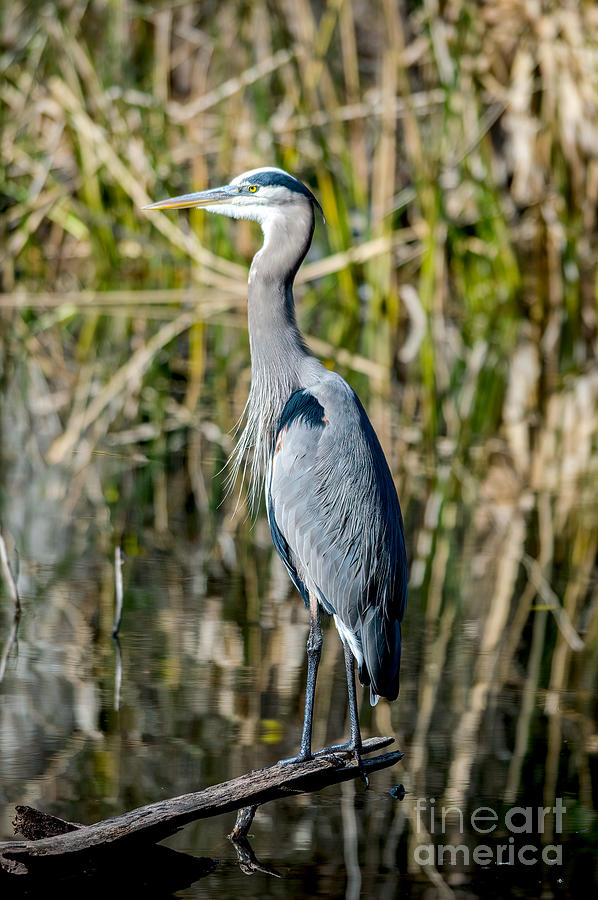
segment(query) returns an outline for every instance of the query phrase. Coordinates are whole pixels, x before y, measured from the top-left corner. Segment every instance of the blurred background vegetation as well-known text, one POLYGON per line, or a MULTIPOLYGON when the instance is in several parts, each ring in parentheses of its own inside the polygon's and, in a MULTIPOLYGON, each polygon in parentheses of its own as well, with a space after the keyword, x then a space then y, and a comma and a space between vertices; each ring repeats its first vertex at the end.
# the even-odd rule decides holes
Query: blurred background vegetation
MULTIPOLYGON (((371 413, 395 474, 406 521, 410 558, 410 594, 402 701, 372 712, 372 730, 393 729, 409 752, 405 782, 416 796, 432 791, 464 804, 484 786, 507 803, 524 795, 551 806, 557 793, 570 792, 587 816, 596 806, 598 635, 598 368, 596 362, 598 212, 598 7, 592 2, 537 0, 277 0, 151 3, 73 0, 51 4, 16 0, 0 8, 0 520, 19 553, 26 604, 50 604, 53 584, 68 607, 79 588, 67 579, 75 557, 87 557, 97 586, 83 604, 81 641, 95 641, 104 660, 111 622, 114 546, 127 552, 126 584, 142 618, 155 610, 143 563, 158 551, 169 561, 168 615, 152 623, 172 636, 172 590, 200 622, 219 621, 221 656, 211 664, 254 673, 263 692, 257 705, 241 698, 237 675, 211 685, 215 703, 245 735, 267 734, 276 758, 293 746, 299 725, 301 677, 296 677, 295 726, 268 711, 269 672, 285 668, 282 599, 291 593, 272 553, 262 517, 253 525, 237 492, 226 495, 224 466, 250 386, 245 304, 247 266, 261 239, 254 224, 140 211, 150 200, 222 183, 253 165, 281 165, 312 187, 325 211, 296 288, 300 320, 313 350, 352 382, 371 413)), ((161 676, 180 687, 179 642, 175 640, 161 676)), ((402 835, 404 823, 396 813, 392 835, 402 835)), ((333 727, 322 711, 321 734, 333 727)))

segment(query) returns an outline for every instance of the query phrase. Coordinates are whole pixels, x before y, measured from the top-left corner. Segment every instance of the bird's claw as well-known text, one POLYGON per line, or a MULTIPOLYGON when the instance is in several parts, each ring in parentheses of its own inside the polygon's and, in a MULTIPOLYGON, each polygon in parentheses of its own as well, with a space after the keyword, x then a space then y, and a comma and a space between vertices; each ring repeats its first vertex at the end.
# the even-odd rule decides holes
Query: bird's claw
POLYGON ((327 750, 323 750, 316 753, 307 755, 299 754, 294 757, 282 759, 277 762, 276 765, 285 765, 302 762, 316 758, 329 760, 336 768, 340 768, 345 765, 345 761, 339 756, 327 750))
POLYGON ((345 764, 345 760, 333 753, 319 753, 315 754, 320 758, 325 759, 331 762, 335 768, 343 768, 345 764))
POLYGON ((328 747, 320 749, 313 754, 315 757, 326 756, 333 754, 333 755, 338 751, 344 751, 351 752, 353 749, 349 741, 341 744, 332 745, 328 747))
POLYGON ((365 785, 366 789, 369 788, 369 779, 364 766, 361 754, 361 749, 351 745, 348 741, 347 743, 324 748, 313 753, 305 754, 300 753, 294 757, 287 758, 279 760, 276 765, 287 765, 305 761, 316 758, 329 760, 336 768, 343 768, 347 761, 333 751, 344 751, 352 754, 357 764, 360 776, 365 785))
POLYGON ((311 754, 307 755, 298 754, 296 756, 279 760, 277 761, 276 765, 289 765, 295 763, 304 762, 314 758, 314 755, 311 754))
POLYGON ((352 750, 359 772, 361 778, 365 785, 366 789, 369 789, 369 779, 365 769, 361 755, 360 749, 353 747, 352 750))
POLYGON ((351 741, 335 745, 316 751, 313 755, 315 757, 323 757, 343 761, 336 755, 335 751, 339 751, 351 753, 356 761, 359 770, 360 776, 367 788, 369 788, 369 779, 366 773, 361 754, 361 747, 357 748, 351 741))

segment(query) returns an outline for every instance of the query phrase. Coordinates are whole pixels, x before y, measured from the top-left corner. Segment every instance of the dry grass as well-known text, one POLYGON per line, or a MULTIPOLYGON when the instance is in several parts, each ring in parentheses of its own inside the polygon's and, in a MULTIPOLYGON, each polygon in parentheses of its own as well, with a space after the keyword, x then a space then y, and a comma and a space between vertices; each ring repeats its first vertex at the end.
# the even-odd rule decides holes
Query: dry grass
POLYGON ((565 782, 563 731, 572 734, 580 772, 587 772, 598 729, 587 691, 597 685, 598 383, 596 373, 598 154, 598 13, 592 4, 518 0, 427 0, 421 3, 299 2, 144 7, 72 1, 32 16, 22 1, 3 12, 0 96, 2 167, 0 331, 7 374, 23 352, 45 388, 29 402, 61 425, 44 450, 45 466, 63 465, 65 509, 89 502, 103 508, 119 541, 126 526, 130 467, 152 466, 143 501, 153 509, 156 529, 167 542, 174 510, 192 497, 210 530, 211 552, 225 556, 231 539, 252 541, 231 501, 222 502, 221 467, 231 440, 226 435, 243 408, 249 377, 243 306, 246 266, 258 239, 250 225, 140 212, 148 199, 220 182, 254 164, 282 164, 307 181, 322 200, 328 227, 318 227, 311 258, 300 275, 301 318, 316 351, 347 374, 366 399, 391 460, 406 513, 411 551, 411 607, 424 630, 410 664, 415 686, 409 728, 413 735, 411 790, 425 792, 433 722, 444 714, 455 737, 443 776, 446 795, 465 802, 482 755, 496 751, 487 734, 507 713, 499 704, 505 690, 523 687, 505 793, 512 799, 525 783, 533 721, 541 719, 548 735, 545 790, 547 804, 565 782), (168 458, 183 436, 191 449, 181 471, 170 472, 168 458), (467 677, 460 685, 442 677, 458 656, 467 677), (112 492, 102 494, 88 463, 106 452, 100 479, 112 492))

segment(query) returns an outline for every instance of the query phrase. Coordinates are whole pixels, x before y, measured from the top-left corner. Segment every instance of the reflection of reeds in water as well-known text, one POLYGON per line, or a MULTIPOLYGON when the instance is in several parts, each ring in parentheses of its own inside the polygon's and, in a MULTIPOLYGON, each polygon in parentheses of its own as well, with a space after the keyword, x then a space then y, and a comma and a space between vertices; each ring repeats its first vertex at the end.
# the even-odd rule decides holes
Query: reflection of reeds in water
MULTIPOLYGON (((591 5, 528 4, 520 0, 427 2, 402 15, 398 4, 327 3, 318 11, 306 0, 279 5, 226 3, 207 17, 201 5, 160 10, 75 4, 32 18, 21 3, 2 21, 2 170, 0 336, 3 519, 29 562, 55 560, 73 542, 87 555, 96 540, 102 552, 99 635, 108 635, 112 620, 110 559, 115 539, 124 549, 134 587, 147 546, 180 560, 188 581, 172 565, 159 590, 138 601, 158 616, 148 626, 164 653, 151 685, 166 728, 169 691, 183 691, 206 743, 211 731, 242 738, 233 767, 250 757, 255 740, 285 753, 289 717, 298 724, 306 623, 299 605, 278 602, 289 593, 261 521, 251 529, 236 495, 226 496, 222 468, 233 443, 229 432, 244 407, 249 379, 244 307, 246 264, 256 244, 251 225, 156 214, 149 223, 137 207, 162 195, 221 181, 254 164, 277 162, 306 178, 322 200, 329 227, 317 227, 311 259, 299 275, 300 314, 315 351, 346 374, 365 399, 391 459, 405 510, 412 562, 403 700, 371 712, 371 729, 386 731, 391 717, 405 747, 408 789, 466 805, 486 783, 507 803, 527 792, 549 805, 557 792, 569 788, 591 808, 591 760, 598 743, 593 699, 598 677, 598 622, 596 597, 598 386, 596 371, 595 259, 598 240, 598 23, 591 5)), ((323 742, 341 734, 343 693, 332 634, 318 696, 316 737, 323 742)), ((133 705, 131 665, 141 662, 123 638, 122 705, 133 705)), ((41 572, 25 571, 25 600, 37 604, 41 572)), ((406 800, 390 828, 385 858, 405 827, 406 800)), ((91 613, 86 607, 78 640, 89 642, 91 613)), ((51 590, 44 597, 48 616, 58 600, 51 590)), ((191 759, 194 742, 187 733, 180 744, 191 759)), ((99 652, 99 670, 113 657, 106 648, 99 652)))
MULTIPOLYGON (((78 488, 74 553, 81 559, 81 575, 52 575, 59 583, 41 588, 46 576, 33 565, 46 549, 31 536, 20 534, 26 602, 36 613, 33 633, 26 617, 18 664, 9 665, 9 689, 22 709, 40 709, 42 732, 68 731, 74 696, 79 734, 86 735, 51 763, 57 796, 67 792, 74 758, 81 766, 96 743, 95 790, 113 799, 101 809, 114 809, 138 772, 125 764, 121 753, 148 756, 144 735, 169 735, 161 755, 191 762, 199 780, 215 780, 290 752, 299 733, 306 631, 305 614, 271 550, 263 521, 255 526, 206 513, 200 524, 205 540, 187 538, 179 504, 191 489, 190 477, 178 468, 165 474, 167 531, 152 528, 152 506, 141 507, 150 527, 134 517, 131 505, 144 484, 143 470, 164 470, 165 460, 146 461, 125 483, 126 463, 118 456, 93 453, 78 488), (120 721, 98 727, 105 709, 113 707, 111 632, 114 564, 108 545, 116 525, 131 553, 125 563, 125 614, 120 721), (56 647, 62 699, 58 706, 41 689, 40 678, 27 676, 28 690, 10 675, 29 671, 31 656, 56 647), (117 482, 130 492, 106 504, 97 488, 117 482), (90 623, 100 599, 99 639, 93 657, 90 623), (162 553, 166 566, 140 556, 133 539, 152 556, 162 553), (222 757, 205 769, 197 754, 222 757), (96 542, 105 559, 98 572, 96 542)), ((407 494, 411 536, 422 575, 421 585, 412 589, 402 699, 392 709, 385 703, 375 709, 370 729, 387 732, 390 712, 401 744, 409 750, 401 775, 412 797, 443 794, 464 806, 475 800, 480 779, 494 783, 497 797, 511 802, 522 795, 524 768, 548 753, 544 791, 552 796, 568 782, 556 765, 571 744, 571 730, 578 731, 575 756, 567 765, 579 774, 584 803, 591 807, 589 773, 596 732, 592 698, 596 675, 595 605, 591 593, 596 551, 595 500, 591 483, 581 499, 571 489, 571 476, 579 487, 595 465, 594 450, 586 458, 581 434, 570 457, 563 450, 563 422, 569 417, 587 430, 587 414, 578 414, 579 397, 590 401, 596 428, 596 387, 591 375, 584 391, 563 390, 560 408, 572 407, 569 415, 530 421, 530 405, 521 404, 521 422, 527 421, 527 471, 536 471, 534 488, 506 438, 484 445, 485 475, 466 474, 457 460, 443 472, 443 483, 427 495, 415 488, 407 494), (548 744, 536 734, 545 710, 548 715, 548 744), (517 713, 509 708, 509 696, 522 698, 517 713)), ((345 703, 336 636, 331 632, 326 643, 316 710, 316 734, 319 744, 342 735, 345 703)), ((37 491, 44 490, 45 465, 28 455, 18 463, 30 467, 31 495, 10 496, 5 508, 8 520, 28 502, 39 508, 37 491)), ((64 499, 74 487, 67 465, 54 487, 53 520, 64 520, 64 499)), ((26 717, 12 724, 12 752, 27 757, 26 717)), ((408 800, 388 833, 387 855, 404 831, 408 800)), ((213 472, 209 458, 203 460, 202 482, 210 487, 213 472)), ((7 440, 7 473, 18 471, 7 440)), ((507 395, 512 401, 512 381, 521 376, 513 363, 507 395)), ((379 774, 376 786, 391 785, 392 773, 379 774)), ((49 396, 37 394, 37 408, 49 407, 49 396)), ((381 824, 377 840, 383 849, 386 826, 381 824)), ((151 774, 143 782, 152 797, 151 774)), ((178 778, 171 789, 185 789, 178 778)))

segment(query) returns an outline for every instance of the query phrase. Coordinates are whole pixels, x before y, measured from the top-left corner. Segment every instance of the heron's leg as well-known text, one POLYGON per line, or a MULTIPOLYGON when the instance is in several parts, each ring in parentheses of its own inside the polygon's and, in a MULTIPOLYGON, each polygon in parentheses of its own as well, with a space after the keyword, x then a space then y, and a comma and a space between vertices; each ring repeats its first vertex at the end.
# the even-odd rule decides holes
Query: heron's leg
POLYGON ((299 751, 296 757, 279 761, 283 763, 295 762, 312 758, 311 741, 313 710, 317 673, 321 655, 322 639, 319 604, 316 597, 310 594, 310 629, 307 644, 308 665, 305 698, 304 723, 299 751))
POLYGON ((299 759, 307 759, 311 757, 311 739, 314 701, 317 673, 321 656, 322 638, 319 605, 317 599, 314 595, 310 595, 310 630, 307 645, 308 666, 305 699, 304 721, 300 749, 298 755, 299 759))
POLYGON ((349 705, 350 727, 350 739, 348 747, 353 753, 366 786, 369 786, 369 780, 363 768, 361 753, 362 747, 362 741, 360 729, 356 692, 354 664, 354 659, 353 654, 348 644, 343 640, 343 644, 347 682, 349 705))
POLYGON ((355 755, 360 758, 359 756, 362 746, 362 742, 359 724, 354 667, 354 660, 353 655, 348 644, 341 639, 343 645, 349 703, 350 729, 350 739, 349 741, 327 747, 317 751, 314 755, 317 756, 325 755, 333 751, 357 751, 355 755))
POLYGON ((354 657, 348 644, 343 641, 349 703, 350 729, 350 738, 349 749, 356 751, 356 758, 362 746, 362 742, 359 724, 359 720, 356 693, 354 665, 354 657))

